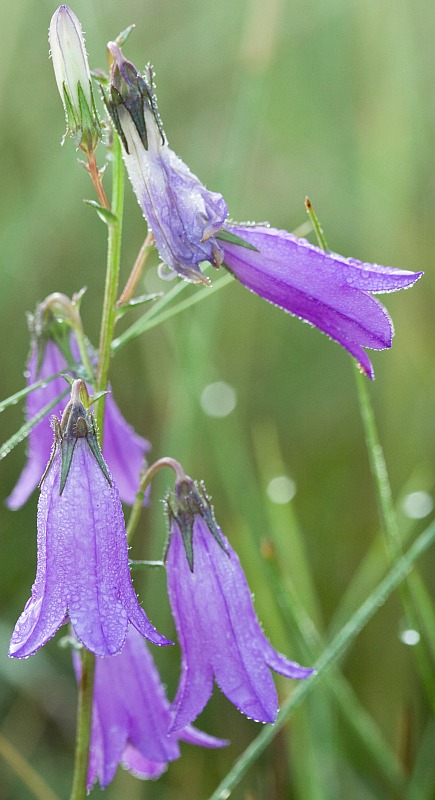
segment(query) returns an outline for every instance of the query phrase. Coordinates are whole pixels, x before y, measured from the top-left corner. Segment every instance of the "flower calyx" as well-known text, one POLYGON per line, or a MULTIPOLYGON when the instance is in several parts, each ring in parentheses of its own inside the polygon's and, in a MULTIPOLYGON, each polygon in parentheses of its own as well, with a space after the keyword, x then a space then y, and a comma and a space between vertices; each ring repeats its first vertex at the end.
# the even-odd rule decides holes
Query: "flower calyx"
POLYGON ((41 481, 43 481, 51 465, 56 447, 60 447, 61 453, 61 467, 59 489, 59 495, 63 492, 69 473, 76 444, 79 439, 85 439, 93 455, 110 486, 112 485, 112 481, 100 449, 94 417, 86 408, 89 403, 89 398, 85 383, 80 379, 73 382, 71 392, 71 398, 63 413, 60 421, 54 416, 53 423, 55 435, 55 443, 51 458, 41 481))
POLYGON ((219 528, 215 520, 213 507, 210 498, 207 494, 203 483, 194 481, 189 476, 185 476, 175 482, 174 495, 166 498, 166 510, 170 523, 174 522, 179 528, 191 572, 194 572, 193 535, 195 518, 200 517, 204 520, 210 532, 224 552, 228 554, 226 545, 219 528))
POLYGON ((123 127, 123 108, 128 113, 134 125, 145 150, 148 150, 150 137, 146 117, 152 116, 152 123, 156 127, 161 139, 161 145, 165 144, 165 137, 161 121, 158 113, 156 99, 153 90, 153 74, 151 66, 147 67, 147 75, 141 76, 132 63, 125 59, 119 45, 115 42, 108 42, 108 50, 112 60, 110 83, 110 96, 105 98, 106 106, 114 125, 127 153, 129 153, 127 137, 123 127))

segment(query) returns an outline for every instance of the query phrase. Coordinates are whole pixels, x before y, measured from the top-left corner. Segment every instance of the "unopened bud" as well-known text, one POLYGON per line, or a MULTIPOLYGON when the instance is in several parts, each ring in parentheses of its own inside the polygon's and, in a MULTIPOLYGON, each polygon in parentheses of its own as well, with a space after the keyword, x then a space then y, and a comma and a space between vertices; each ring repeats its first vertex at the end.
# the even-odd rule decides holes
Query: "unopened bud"
POLYGON ((77 17, 67 5, 61 5, 54 14, 51 21, 49 31, 49 40, 56 81, 66 114, 67 129, 65 136, 69 133, 74 137, 76 145, 86 152, 94 151, 101 132, 93 96, 90 73, 81 25, 77 17))

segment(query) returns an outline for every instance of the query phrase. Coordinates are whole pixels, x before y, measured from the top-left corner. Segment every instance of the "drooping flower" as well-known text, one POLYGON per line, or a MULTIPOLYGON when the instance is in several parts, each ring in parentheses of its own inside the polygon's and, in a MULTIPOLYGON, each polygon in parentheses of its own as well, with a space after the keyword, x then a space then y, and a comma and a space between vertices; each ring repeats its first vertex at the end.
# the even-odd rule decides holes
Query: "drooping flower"
POLYGON ((218 266, 222 258, 222 252, 215 235, 223 226, 227 215, 227 205, 220 194, 209 191, 169 147, 158 115, 151 68, 144 77, 140 75, 132 63, 126 60, 117 44, 110 41, 108 47, 113 59, 108 107, 113 121, 122 141, 124 161, 137 199, 154 237, 160 258, 170 269, 195 283, 208 281, 199 268, 199 262, 209 261, 218 266))
POLYGON ((277 693, 270 670, 274 670, 290 678, 303 679, 312 674, 313 670, 302 667, 277 652, 264 635, 254 610, 251 594, 238 557, 214 520, 213 510, 203 488, 186 477, 177 481, 175 486, 176 498, 167 505, 170 522, 170 531, 166 562, 169 598, 182 653, 181 679, 173 705, 174 717, 171 730, 177 730, 192 722, 205 706, 211 696, 214 678, 222 691, 241 712, 257 721, 274 722, 278 709, 277 693))
POLYGON ((224 230, 237 238, 233 241, 219 241, 224 253, 224 264, 242 284, 268 301, 314 325, 338 342, 354 356, 369 377, 373 379, 373 366, 363 347, 379 350, 391 347, 393 332, 392 322, 386 310, 371 294, 397 291, 411 286, 422 274, 362 262, 325 251, 285 231, 263 226, 250 226, 230 225, 224 230))
POLYGON ((101 656, 112 655, 120 651, 124 643, 129 621, 144 636, 157 645, 168 644, 168 640, 156 631, 139 605, 131 580, 124 520, 118 492, 101 454, 92 417, 85 409, 81 399, 85 390, 83 381, 74 381, 70 399, 60 423, 56 420, 54 449, 43 480, 38 506, 38 555, 36 579, 32 589, 32 594, 16 624, 10 643, 9 656, 20 658, 32 655, 54 635, 60 626, 69 619, 77 637, 90 651, 101 656))
POLYGON ((363 348, 382 349, 391 347, 393 332, 392 322, 386 310, 371 294, 395 291, 412 285, 422 274, 364 263, 324 251, 285 231, 267 227, 226 224, 227 207, 221 195, 209 192, 169 148, 158 116, 151 71, 142 78, 131 63, 125 60, 117 44, 108 43, 114 61, 111 78, 111 94, 107 106, 123 143, 125 164, 136 196, 153 234, 160 257, 173 271, 193 282, 208 281, 198 266, 206 260, 218 268, 222 263, 247 287, 272 303, 312 324, 337 341, 355 357, 367 375, 373 379, 373 367, 363 348))
POLYGON ((79 20, 67 5, 61 5, 53 15, 49 29, 49 39, 52 61, 57 85, 65 111, 67 126, 66 134, 71 133, 75 140, 76 146, 86 150, 94 150, 100 135, 100 125, 94 102, 89 66, 85 48, 83 33, 79 20))
MULTIPOLYGON (((88 775, 88 791, 97 780, 104 789, 113 779, 120 763, 137 777, 157 779, 166 769, 168 762, 180 757, 179 740, 210 748, 226 746, 227 742, 208 735, 190 726, 176 733, 168 734, 171 719, 170 705, 151 654, 144 640, 134 628, 130 627, 121 653, 109 658, 96 658, 90 756, 88 775)), ((79 659, 75 653, 74 662, 78 679, 81 672, 79 659)))
MULTIPOLYGON (((103 452, 118 489, 122 501, 132 506, 139 486, 139 478, 146 453, 151 449, 148 441, 136 433, 123 417, 110 393, 106 396, 103 452)), ((69 363, 55 339, 48 338, 49 332, 45 329, 43 338, 33 332, 31 351, 26 372, 26 380, 28 385, 57 373, 68 372, 74 377, 78 377, 80 358, 78 347, 74 336, 69 330, 65 341, 71 355, 69 363)), ((27 500, 39 483, 49 458, 53 440, 48 414, 31 431, 28 437, 27 461, 17 483, 6 501, 7 506, 12 510, 20 508, 27 500)), ((67 385, 63 377, 57 377, 45 386, 31 392, 26 399, 26 418, 30 420, 65 391, 67 385)), ((60 400, 51 413, 61 416, 66 400, 60 400)))

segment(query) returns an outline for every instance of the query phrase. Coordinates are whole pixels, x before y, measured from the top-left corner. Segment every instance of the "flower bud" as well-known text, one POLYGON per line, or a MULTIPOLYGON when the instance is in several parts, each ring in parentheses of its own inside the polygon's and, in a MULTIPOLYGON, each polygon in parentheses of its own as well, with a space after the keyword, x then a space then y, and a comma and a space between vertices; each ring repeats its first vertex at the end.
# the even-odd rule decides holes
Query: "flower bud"
POLYGON ((74 138, 76 145, 86 152, 94 150, 100 136, 100 126, 93 97, 90 73, 84 42, 83 32, 79 20, 67 5, 61 5, 52 17, 49 30, 49 40, 56 81, 65 110, 67 126, 65 137, 69 132, 74 138))

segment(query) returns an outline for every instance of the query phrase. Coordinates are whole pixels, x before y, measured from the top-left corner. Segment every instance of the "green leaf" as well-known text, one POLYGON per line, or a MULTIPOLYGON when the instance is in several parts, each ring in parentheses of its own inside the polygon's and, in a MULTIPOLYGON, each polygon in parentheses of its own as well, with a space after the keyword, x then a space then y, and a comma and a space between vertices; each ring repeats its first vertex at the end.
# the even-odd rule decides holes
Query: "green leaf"
POLYGON ((257 252, 260 252, 257 248, 240 237, 226 229, 222 229, 220 232, 215 235, 215 238, 220 239, 229 243, 238 245, 250 250, 257 252))
POLYGON ((45 406, 33 417, 29 420, 8 440, 0 447, 0 460, 10 453, 15 446, 25 439, 34 427, 48 414, 52 411, 55 406, 71 391, 69 386, 53 400, 45 406))
POLYGON ((60 376, 64 377, 62 373, 55 373, 47 378, 42 379, 28 386, 0 402, 0 413, 10 406, 17 404, 22 399, 35 390, 44 387, 54 379, 60 376))
POLYGON ((132 299, 126 303, 118 306, 117 315, 117 319, 121 318, 130 310, 160 298, 164 295, 161 291, 153 294, 142 295, 132 299))
POLYGON ((136 560, 129 560, 129 566, 132 571, 141 570, 149 568, 164 568, 165 566, 164 561, 136 560))
POLYGON ((145 332, 161 324, 181 312, 186 310, 227 285, 235 279, 229 272, 211 286, 206 286, 197 290, 189 297, 182 301, 159 313, 164 306, 189 284, 181 282, 159 300, 157 300, 155 305, 145 314, 134 323, 123 333, 112 342, 112 355, 130 341, 145 332))
POLYGON ((83 202, 96 210, 98 215, 102 221, 109 225, 117 222, 117 216, 109 209, 107 209, 100 205, 97 201, 84 199, 83 202))

